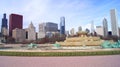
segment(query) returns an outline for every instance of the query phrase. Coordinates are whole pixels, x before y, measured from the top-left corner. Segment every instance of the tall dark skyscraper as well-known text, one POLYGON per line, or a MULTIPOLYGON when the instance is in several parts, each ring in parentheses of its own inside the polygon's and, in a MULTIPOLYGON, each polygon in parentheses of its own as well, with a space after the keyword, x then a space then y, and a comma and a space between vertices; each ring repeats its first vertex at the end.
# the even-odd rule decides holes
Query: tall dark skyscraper
POLYGON ((5 12, 3 15, 1 27, 1 31, 2 35, 8 35, 8 27, 7 23, 8 23, 5 12))
POLYGON ((3 27, 7 29, 8 28, 7 21, 6 14, 3 14, 2 23, 2 24, 1 28, 2 26, 1 30, 3 27))
POLYGON ((65 17, 61 17, 60 20, 60 34, 65 34, 65 17))
POLYGON ((11 14, 9 17, 9 36, 12 36, 12 30, 16 28, 22 29, 23 27, 23 16, 21 15, 15 14, 11 14))

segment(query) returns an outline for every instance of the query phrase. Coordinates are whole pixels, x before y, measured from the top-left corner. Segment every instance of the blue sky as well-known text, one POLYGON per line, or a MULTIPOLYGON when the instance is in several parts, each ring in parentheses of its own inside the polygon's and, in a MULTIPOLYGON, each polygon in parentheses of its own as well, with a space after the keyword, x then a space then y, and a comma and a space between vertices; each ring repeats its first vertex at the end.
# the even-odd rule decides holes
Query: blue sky
POLYGON ((66 20, 66 29, 69 30, 72 28, 75 28, 77 32, 77 29, 80 25, 81 27, 82 25, 83 29, 88 28, 90 28, 91 21, 94 21, 94 24, 97 25, 102 25, 102 21, 104 17, 106 17, 108 21, 109 26, 109 30, 111 29, 110 20, 110 10, 115 8, 116 10, 117 8, 117 13, 119 25, 120 27, 120 1, 118 0, 0 0, 0 18, 2 18, 3 13, 7 13, 7 19, 11 13, 14 13, 23 15, 24 18, 23 22, 24 24, 24 28, 27 28, 31 21, 32 21, 38 31, 38 24, 39 24, 43 22, 49 22, 60 23, 60 18, 61 16, 65 16, 66 20))

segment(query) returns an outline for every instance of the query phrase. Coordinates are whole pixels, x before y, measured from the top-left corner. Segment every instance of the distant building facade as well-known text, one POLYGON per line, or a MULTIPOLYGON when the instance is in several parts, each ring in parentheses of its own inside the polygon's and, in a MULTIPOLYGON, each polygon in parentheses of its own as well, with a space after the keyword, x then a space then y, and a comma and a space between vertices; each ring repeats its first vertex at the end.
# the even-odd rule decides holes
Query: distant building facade
POLYGON ((82 27, 80 25, 78 28, 78 32, 81 32, 82 31, 82 27))
POLYGON ((66 31, 65 33, 68 38, 69 34, 70 36, 69 31, 66 31))
POLYGON ((47 34, 47 36, 51 36, 52 32, 58 32, 58 24, 50 22, 45 22, 40 24, 39 25, 38 38, 44 38, 47 34))
POLYGON ((15 28, 12 32, 13 35, 12 36, 15 40, 17 42, 23 42, 26 38, 25 39, 25 34, 26 34, 24 29, 15 28))
POLYGON ((103 27, 101 26, 96 26, 96 31, 97 35, 99 35, 103 36, 104 34, 103 27))
POLYGON ((108 35, 108 23, 106 18, 104 18, 103 21, 103 25, 104 37, 107 37, 108 35))
POLYGON ((45 31, 46 27, 45 29, 46 24, 44 23, 43 23, 39 24, 39 26, 38 37, 37 36, 38 39, 43 38, 45 37, 46 29, 45 31))
POLYGON ((37 37, 37 39, 44 38, 46 36, 45 32, 38 32, 37 37))
POLYGON ((16 28, 22 29, 23 27, 23 16, 21 15, 15 14, 11 14, 9 17, 9 36, 12 36, 12 30, 16 28))
POLYGON ((60 20, 60 34, 65 34, 65 17, 61 17, 60 20))
POLYGON ((29 26, 26 30, 26 39, 29 40, 36 40, 36 33, 35 28, 32 22, 31 22, 29 26))
POLYGON ((2 35, 7 36, 8 36, 8 23, 7 25, 8 21, 6 17, 6 14, 3 14, 2 23, 1 27, 1 31, 2 35))
POLYGON ((54 32, 58 31, 58 24, 50 22, 45 22, 47 23, 43 23, 39 24, 39 32, 54 32))
POLYGON ((2 36, 8 36, 9 35, 8 30, 9 29, 7 29, 4 27, 3 27, 1 32, 2 34, 2 36))
POLYGON ((95 29, 94 28, 94 21, 92 21, 91 24, 91 32, 94 36, 95 29))
POLYGON ((75 31, 73 27, 70 31, 70 35, 73 35, 71 36, 75 35, 75 31))
POLYGON ((118 23, 117 14, 116 16, 116 11, 117 10, 113 9, 111 10, 110 11, 111 21, 112 33, 113 36, 119 36, 118 23))

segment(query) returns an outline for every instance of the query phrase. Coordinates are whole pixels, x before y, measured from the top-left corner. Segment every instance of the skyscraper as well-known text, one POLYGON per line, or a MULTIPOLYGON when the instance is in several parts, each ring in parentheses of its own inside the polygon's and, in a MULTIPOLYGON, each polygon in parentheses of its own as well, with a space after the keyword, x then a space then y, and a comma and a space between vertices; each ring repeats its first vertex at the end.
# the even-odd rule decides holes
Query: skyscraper
POLYGON ((5 12, 3 15, 2 21, 1 30, 2 35, 8 35, 7 31, 8 33, 8 27, 7 23, 8 23, 5 12))
POLYGON ((104 37, 107 37, 108 35, 108 24, 106 23, 108 23, 106 18, 104 18, 103 21, 103 29, 104 37))
POLYGON ((16 28, 21 29, 23 28, 23 16, 21 15, 15 14, 11 14, 9 17, 9 36, 12 36, 12 30, 16 28))
POLYGON ((65 17, 61 17, 60 20, 60 34, 65 34, 65 17))
POLYGON ((3 14, 2 23, 2 27, 1 25, 2 29, 4 26, 7 30, 8 27, 7 22, 6 14, 3 14))
POLYGON ((92 21, 91 24, 91 32, 93 35, 95 31, 94 26, 94 21, 92 21))
POLYGON ((111 11, 110 9, 111 21, 112 33, 113 36, 119 36, 118 24, 118 20, 116 15, 116 11, 117 10, 113 9, 111 11))

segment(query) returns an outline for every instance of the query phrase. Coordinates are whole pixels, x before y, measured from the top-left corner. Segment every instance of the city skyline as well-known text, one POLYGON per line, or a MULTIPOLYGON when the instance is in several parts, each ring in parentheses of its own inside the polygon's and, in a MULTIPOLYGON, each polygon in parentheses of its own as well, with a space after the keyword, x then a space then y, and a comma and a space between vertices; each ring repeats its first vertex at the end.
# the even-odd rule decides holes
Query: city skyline
POLYGON ((24 28, 27 28, 29 23, 32 21, 36 28, 37 30, 39 25, 39 24, 43 22, 53 22, 58 24, 60 23, 60 19, 58 19, 62 16, 65 16, 66 20, 66 30, 70 30, 71 28, 75 28, 76 32, 79 26, 82 26, 84 30, 86 27, 90 29, 91 23, 92 19, 93 20, 95 25, 102 25, 102 21, 104 18, 105 17, 108 21, 108 26, 110 31, 111 29, 110 12, 110 10, 114 8, 117 9, 118 23, 119 25, 117 26, 120 26, 120 8, 119 0, 115 0, 111 1, 107 0, 103 0, 100 2, 97 0, 79 0, 81 1, 76 0, 70 1, 72 0, 67 0, 63 1, 63 0, 58 1, 50 0, 43 0, 45 1, 39 0, 30 0, 32 1, 24 0, 19 1, 13 0, 9 0, 11 1, 5 0, 1 0, 0 4, 1 4, 0 18, 2 18, 3 13, 6 13, 7 15, 7 20, 11 13, 14 13, 23 15, 24 20, 23 21, 24 28))

